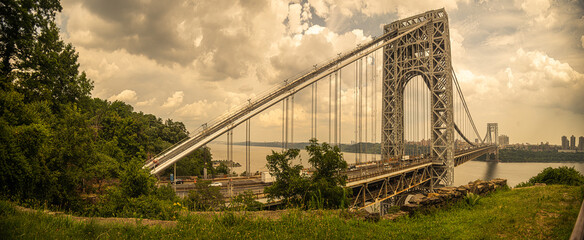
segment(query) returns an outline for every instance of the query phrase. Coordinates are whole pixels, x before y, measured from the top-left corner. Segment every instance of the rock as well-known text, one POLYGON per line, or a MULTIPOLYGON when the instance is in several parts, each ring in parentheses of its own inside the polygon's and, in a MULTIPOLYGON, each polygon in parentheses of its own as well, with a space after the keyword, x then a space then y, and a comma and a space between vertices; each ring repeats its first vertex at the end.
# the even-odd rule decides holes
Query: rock
POLYGON ((435 189, 436 193, 441 194, 450 194, 455 191, 456 191, 456 188, 454 187, 443 187, 441 188, 435 189))
POLYGON ((435 193, 428 193, 427 198, 431 198, 439 196, 441 194, 435 193))
POLYGON ((408 202, 412 204, 419 204, 425 196, 422 194, 416 194, 414 195, 410 198, 408 202))
POLYGON ((535 183, 535 186, 546 186, 546 183, 535 183))
POLYGON ((421 206, 417 204, 410 204, 409 203, 402 205, 400 208, 400 210, 407 212, 412 212, 420 208, 421 206))
POLYGON ((442 205, 450 201, 456 201, 461 199, 469 193, 473 193, 481 195, 494 191, 496 188, 508 185, 506 179, 494 179, 490 181, 477 180, 468 184, 457 187, 448 187, 436 188, 434 193, 429 193, 425 196, 422 194, 417 194, 411 197, 407 203, 399 208, 403 211, 412 212, 418 209, 422 209, 428 206, 437 206, 442 205))
POLYGON ((425 198, 421 203, 421 205, 426 206, 430 205, 434 205, 438 204, 442 202, 439 196, 440 195, 432 195, 431 197, 429 193, 429 197, 425 198))
POLYGON ((468 193, 468 188, 464 186, 461 186, 457 188, 456 191, 460 193, 462 195, 466 195, 467 191, 468 193))
POLYGON ((500 187, 506 186, 507 184, 507 180, 505 179, 497 178, 490 181, 500 187))

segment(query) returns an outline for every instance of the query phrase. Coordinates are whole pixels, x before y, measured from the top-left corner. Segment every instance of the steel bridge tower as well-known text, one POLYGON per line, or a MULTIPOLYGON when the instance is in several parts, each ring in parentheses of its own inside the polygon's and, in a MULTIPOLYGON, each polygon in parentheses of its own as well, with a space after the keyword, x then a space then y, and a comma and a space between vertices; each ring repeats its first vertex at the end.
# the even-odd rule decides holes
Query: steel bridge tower
POLYGON ((384 26, 384 33, 391 33, 389 39, 416 28, 396 41, 384 47, 383 52, 383 59, 382 134, 382 159, 399 158, 404 155, 405 142, 404 135, 404 90, 407 83, 416 76, 421 76, 430 91, 431 97, 430 104, 431 110, 430 125, 431 137, 430 156, 433 160, 432 181, 430 188, 438 184, 452 185, 454 177, 454 133, 453 110, 453 88, 451 56, 449 33, 448 17, 444 9, 438 9, 397 21, 384 26))
MULTIPOLYGON (((498 123, 487 123, 487 132, 484 141, 485 143, 494 144, 495 144, 496 148, 493 152, 495 154, 495 158, 494 161, 498 162, 499 160, 499 154, 498 127, 498 123)), ((490 162, 490 154, 486 154, 486 160, 490 162)))

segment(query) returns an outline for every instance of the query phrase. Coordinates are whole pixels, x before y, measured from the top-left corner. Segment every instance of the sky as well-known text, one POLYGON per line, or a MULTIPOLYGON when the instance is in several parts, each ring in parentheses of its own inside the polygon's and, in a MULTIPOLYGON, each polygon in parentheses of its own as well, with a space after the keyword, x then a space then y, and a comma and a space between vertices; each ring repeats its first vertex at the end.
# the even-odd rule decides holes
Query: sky
MULTIPOLYGON (((584 136, 584 3, 580 0, 443 0, 402 1, 394 0, 353 0, 341 1, 325 0, 305 1, 253 0, 172 0, 166 1, 144 0, 62 0, 63 10, 57 17, 63 39, 73 44, 78 52, 80 67, 94 83, 93 96, 112 101, 119 100, 132 105, 136 111, 184 122, 191 131, 280 84, 287 79, 381 34, 383 25, 433 9, 445 8, 449 16, 452 63, 470 110, 482 136, 485 132, 487 122, 499 123, 499 133, 509 135, 511 143, 543 143, 560 144, 561 136, 584 136)), ((252 119, 252 141, 281 141, 282 107, 277 105, 252 119)), ((342 74, 342 142, 354 141, 354 72, 350 66, 342 74)), ((310 89, 295 94, 294 141, 307 141, 310 136, 310 89)), ((328 141, 328 83, 318 84, 318 139, 328 141)), ((245 139, 244 127, 235 129, 235 141, 245 139)), ((368 131, 375 132, 371 126, 381 124, 370 120, 368 131)), ((377 133, 369 135, 369 142, 380 138, 377 133)))

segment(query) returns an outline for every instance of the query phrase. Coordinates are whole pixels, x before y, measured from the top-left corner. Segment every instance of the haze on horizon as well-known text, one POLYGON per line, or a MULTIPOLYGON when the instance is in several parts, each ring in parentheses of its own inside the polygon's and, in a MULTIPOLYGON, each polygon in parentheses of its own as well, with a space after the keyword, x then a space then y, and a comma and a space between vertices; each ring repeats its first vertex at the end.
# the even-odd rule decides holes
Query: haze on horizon
MULTIPOLYGON (((467 102, 480 133, 484 134, 487 122, 499 122, 499 133, 509 135, 511 143, 531 143, 548 142, 559 145, 561 136, 584 136, 584 2, 576 0, 483 0, 477 1, 461 0, 403 2, 395 0, 349 1, 318 0, 312 1, 187 0, 175 1, 131 0, 62 0, 63 10, 58 19, 64 40, 73 44, 79 53, 80 66, 94 82, 93 96, 113 101, 120 100, 132 105, 137 110, 184 122, 190 131, 294 75, 382 34, 382 26, 398 19, 444 7, 449 15, 452 61, 467 102)), ((282 108, 278 105, 252 119, 252 141, 280 141, 282 108)), ((310 89, 296 96, 295 117, 295 142, 308 140, 310 128, 310 89)), ((319 140, 326 141, 328 137, 328 85, 323 85, 319 102, 319 140)), ((354 109, 343 110, 343 123, 348 129, 344 130, 342 143, 353 141, 354 109)), ((353 74, 343 72, 343 103, 349 105, 352 98, 353 74)), ((240 126, 234 136, 236 142, 246 138, 240 126)))

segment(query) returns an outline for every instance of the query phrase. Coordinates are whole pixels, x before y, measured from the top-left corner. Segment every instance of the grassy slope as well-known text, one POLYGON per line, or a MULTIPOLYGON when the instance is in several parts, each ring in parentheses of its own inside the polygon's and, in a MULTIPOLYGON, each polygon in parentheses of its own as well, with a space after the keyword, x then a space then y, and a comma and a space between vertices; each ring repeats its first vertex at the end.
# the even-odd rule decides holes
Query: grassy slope
POLYGON ((277 220, 272 220, 261 218, 251 220, 249 216, 227 213, 211 218, 194 215, 181 218, 176 228, 168 228, 111 224, 100 224, 93 222, 82 223, 62 217, 52 216, 41 213, 27 213, 16 211, 5 202, 0 202, 0 236, 7 239, 22 238, 48 238, 52 239, 75 238, 117 238, 121 239, 136 238, 168 239, 175 238, 218 239, 246 238, 251 239, 304 239, 308 238, 329 239, 349 238, 354 239, 470 239, 567 239, 575 222, 584 193, 584 187, 546 186, 502 191, 480 200, 478 204, 472 207, 459 203, 445 209, 403 218, 393 222, 385 220, 375 223, 350 218, 346 219, 339 216, 338 212, 326 211, 308 214, 301 211, 293 211, 277 220))

